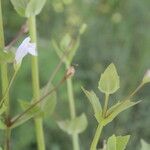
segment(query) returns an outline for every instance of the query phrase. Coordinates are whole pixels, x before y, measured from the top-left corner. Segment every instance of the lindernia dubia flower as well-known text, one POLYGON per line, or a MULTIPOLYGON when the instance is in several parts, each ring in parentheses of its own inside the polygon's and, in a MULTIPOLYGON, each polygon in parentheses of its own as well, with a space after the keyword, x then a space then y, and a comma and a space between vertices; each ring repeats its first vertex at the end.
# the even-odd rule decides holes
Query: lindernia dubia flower
POLYGON ((21 64, 22 60, 28 53, 34 56, 37 56, 36 44, 34 43, 32 43, 30 42, 31 38, 29 37, 25 38, 24 40, 18 48, 15 54, 15 58, 16 64, 21 64))

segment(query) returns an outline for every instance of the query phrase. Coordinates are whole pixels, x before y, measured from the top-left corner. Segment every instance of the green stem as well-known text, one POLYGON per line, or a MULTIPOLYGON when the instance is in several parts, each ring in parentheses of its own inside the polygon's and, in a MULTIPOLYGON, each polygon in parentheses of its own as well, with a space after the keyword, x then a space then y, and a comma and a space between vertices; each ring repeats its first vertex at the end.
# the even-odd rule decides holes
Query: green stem
POLYGON ((0 1, 0 50, 3 50, 5 45, 4 40, 4 34, 3 25, 2 12, 1 0, 0 1))
POLYGON ((144 84, 142 82, 130 95, 125 99, 130 99, 132 97, 142 88, 144 84))
POLYGON ((73 94, 73 90, 72 92, 73 88, 72 83, 72 79, 71 78, 67 80, 67 85, 68 95, 69 101, 70 111, 70 115, 71 119, 74 119, 76 117, 75 104, 73 94))
MULTIPOLYGON (((8 74, 7 65, 6 63, 2 63, 1 66, 1 72, 2 88, 2 95, 4 95, 6 90, 7 90, 8 84, 8 74)), ((0 51, 3 51, 5 46, 4 37, 3 23, 2 14, 1 0, 0 1, 0 51)), ((7 93, 6 96, 6 100, 5 102, 7 103, 5 103, 7 107, 6 114, 6 121, 9 117, 9 106, 10 108, 9 103, 9 93, 7 93)), ((9 131, 8 127, 6 130, 7 131, 5 131, 7 136, 6 137, 7 143, 4 144, 10 143, 10 134, 7 134, 9 131)), ((9 145, 8 148, 5 144, 6 149, 7 148, 6 150, 9 150, 9 145)))
MULTIPOLYGON (((39 99, 40 95, 39 79, 38 62, 38 58, 36 56, 32 56, 32 74, 33 90, 33 95, 34 99, 39 99)), ((44 138, 43 123, 42 118, 35 118, 35 123, 36 133, 38 148, 38 150, 45 150, 45 142, 44 138)), ((35 42, 36 44, 36 18, 34 16, 30 16, 28 20, 29 24, 29 31, 32 42, 35 42)))
MULTIPOLYGON (((74 98, 73 91, 72 79, 70 77, 67 81, 67 85, 68 95, 69 103, 70 111, 71 119, 74 119, 76 117, 75 104, 74 98)), ((80 150, 79 143, 79 138, 78 134, 74 133, 72 136, 73 148, 75 150, 80 150)), ((67 68, 69 68, 69 65, 67 65, 67 68)))
POLYGON ((105 94, 105 99, 103 112, 103 116, 105 119, 105 117, 107 110, 109 97, 109 94, 105 94))
POLYGON ((96 132, 94 136, 93 140, 91 144, 90 150, 96 150, 97 145, 100 138, 100 137, 103 127, 101 124, 99 124, 96 130, 96 132))
POLYGON ((10 140, 11 134, 11 130, 12 129, 8 128, 7 127, 6 131, 5 135, 6 133, 5 138, 5 146, 4 150, 10 150, 10 140))
POLYGON ((12 77, 7 88, 4 93, 1 101, 0 102, 0 109, 2 106, 4 102, 5 104, 5 101, 6 97, 9 92, 13 82, 17 74, 18 70, 15 70, 15 72, 12 77))

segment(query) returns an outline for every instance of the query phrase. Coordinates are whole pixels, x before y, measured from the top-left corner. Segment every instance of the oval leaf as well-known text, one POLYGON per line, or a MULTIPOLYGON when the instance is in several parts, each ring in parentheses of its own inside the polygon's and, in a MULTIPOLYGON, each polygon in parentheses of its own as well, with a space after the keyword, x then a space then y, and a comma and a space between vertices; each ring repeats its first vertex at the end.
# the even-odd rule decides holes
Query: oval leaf
POLYGON ((116 144, 116 150, 125 150, 128 142, 130 138, 130 135, 125 135, 127 136, 117 136, 116 139, 117 139, 116 144))
POLYGON ((40 13, 46 2, 46 0, 30 0, 28 4, 25 12, 25 16, 28 17, 38 15, 40 13))
POLYGON ((14 7, 18 14, 24 17, 28 17, 38 15, 41 11, 44 6, 44 5, 46 2, 46 0, 11 0, 12 3, 14 7))
POLYGON ((20 16, 26 17, 25 16, 25 12, 28 4, 30 0, 11 0, 12 5, 13 3, 14 8, 20 16))
POLYGON ((60 128, 61 129, 65 132, 66 132, 71 135, 72 134, 76 133, 77 134, 81 133, 86 129, 88 122, 87 124, 87 119, 85 114, 82 114, 82 115, 71 120, 60 121, 59 120, 58 125, 60 128))
POLYGON ((107 145, 107 150, 116 150, 116 137, 117 136, 113 135, 112 136, 108 138, 107 145))
POLYGON ((112 135, 112 136, 108 138, 107 144, 106 148, 107 146, 107 150, 125 150, 125 149, 130 137, 130 135, 122 136, 118 136, 112 135))
POLYGON ((112 64, 110 64, 101 76, 99 83, 98 89, 99 87, 100 91, 106 94, 112 94, 118 90, 120 85, 119 86, 120 82, 119 77, 115 66, 112 62, 112 64))

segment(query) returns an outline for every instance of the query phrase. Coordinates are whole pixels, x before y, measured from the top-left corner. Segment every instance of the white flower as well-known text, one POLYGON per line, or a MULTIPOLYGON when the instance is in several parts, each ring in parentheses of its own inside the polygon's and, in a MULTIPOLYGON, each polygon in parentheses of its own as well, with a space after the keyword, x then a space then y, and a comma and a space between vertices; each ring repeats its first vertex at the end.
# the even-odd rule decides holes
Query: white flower
POLYGON ((20 64, 22 60, 28 53, 34 56, 37 56, 36 44, 35 43, 31 43, 30 40, 31 40, 30 37, 25 38, 24 40, 18 48, 15 55, 15 59, 17 64, 20 64))

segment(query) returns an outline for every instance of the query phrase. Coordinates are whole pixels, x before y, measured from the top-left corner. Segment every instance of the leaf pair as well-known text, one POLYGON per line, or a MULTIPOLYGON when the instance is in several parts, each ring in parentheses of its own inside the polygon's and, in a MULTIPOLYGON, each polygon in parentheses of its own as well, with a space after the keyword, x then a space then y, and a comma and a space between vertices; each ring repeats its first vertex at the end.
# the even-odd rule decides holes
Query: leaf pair
POLYGON ((88 123, 87 124, 87 119, 85 114, 82 114, 82 115, 71 120, 60 121, 58 122, 58 126, 65 132, 66 132, 71 135, 75 133, 76 134, 82 133, 86 128, 88 123))
MULTIPOLYGON (((135 102, 130 101, 132 100, 126 100, 119 102, 118 103, 114 105, 106 111, 106 115, 104 116, 102 115, 103 111, 102 107, 98 98, 94 92, 92 91, 88 91, 83 88, 82 89, 89 100, 92 106, 94 111, 94 115, 97 121, 103 125, 105 125, 104 126, 112 121, 118 114, 127 109, 139 103, 141 101, 135 102)), ((115 64, 110 64, 101 76, 99 83, 99 84, 98 88, 104 93, 110 95, 108 94, 112 94, 118 90, 119 86, 120 83, 118 74, 114 65, 115 64)))
POLYGON ((9 51, 9 52, 0 51, 0 63, 5 63, 3 62, 8 63, 13 62, 14 58, 14 56, 13 52, 9 51))
POLYGON ((46 2, 46 0, 11 0, 12 3, 14 7, 18 14, 24 17, 29 17, 37 15, 40 13, 46 2))
POLYGON ((103 118, 102 113, 102 108, 99 100, 95 93, 92 91, 90 92, 86 90, 83 87, 82 89, 86 95, 92 106, 94 111, 94 115, 97 121, 102 124, 105 125, 111 122, 118 114, 127 109, 130 107, 131 107, 139 103, 141 101, 135 102, 133 102, 129 100, 124 100, 126 101, 119 102, 113 106, 109 109, 108 110, 106 114, 106 116, 107 117, 103 118))

